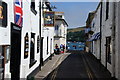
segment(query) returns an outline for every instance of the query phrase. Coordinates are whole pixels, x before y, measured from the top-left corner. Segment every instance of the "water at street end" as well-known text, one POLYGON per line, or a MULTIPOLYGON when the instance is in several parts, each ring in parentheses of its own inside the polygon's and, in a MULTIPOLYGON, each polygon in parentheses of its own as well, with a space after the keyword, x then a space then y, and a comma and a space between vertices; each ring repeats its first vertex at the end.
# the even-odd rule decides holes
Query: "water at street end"
POLYGON ((80 42, 67 42, 68 51, 69 50, 84 50, 85 44, 86 43, 80 42))

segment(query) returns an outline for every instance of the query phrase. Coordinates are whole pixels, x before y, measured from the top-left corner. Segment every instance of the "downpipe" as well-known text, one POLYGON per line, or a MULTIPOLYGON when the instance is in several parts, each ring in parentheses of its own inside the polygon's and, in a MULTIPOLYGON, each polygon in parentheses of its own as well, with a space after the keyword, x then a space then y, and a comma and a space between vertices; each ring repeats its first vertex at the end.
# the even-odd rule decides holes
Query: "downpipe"
POLYGON ((111 34, 112 40, 111 38, 112 42, 112 75, 111 73, 112 78, 115 78, 115 27, 116 27, 115 23, 116 19, 115 18, 116 14, 115 16, 116 8, 115 6, 116 2, 113 2, 113 6, 112 9, 113 13, 112 18, 112 36, 111 34))

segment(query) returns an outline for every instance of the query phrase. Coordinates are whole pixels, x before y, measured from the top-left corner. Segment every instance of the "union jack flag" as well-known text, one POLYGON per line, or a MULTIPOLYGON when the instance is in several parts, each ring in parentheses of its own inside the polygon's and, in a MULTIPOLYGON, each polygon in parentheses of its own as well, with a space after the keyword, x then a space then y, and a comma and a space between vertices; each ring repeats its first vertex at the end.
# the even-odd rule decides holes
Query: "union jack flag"
POLYGON ((22 5, 22 0, 14 0, 14 20, 15 24, 20 25, 18 26, 22 27, 23 20, 23 16, 22 5))

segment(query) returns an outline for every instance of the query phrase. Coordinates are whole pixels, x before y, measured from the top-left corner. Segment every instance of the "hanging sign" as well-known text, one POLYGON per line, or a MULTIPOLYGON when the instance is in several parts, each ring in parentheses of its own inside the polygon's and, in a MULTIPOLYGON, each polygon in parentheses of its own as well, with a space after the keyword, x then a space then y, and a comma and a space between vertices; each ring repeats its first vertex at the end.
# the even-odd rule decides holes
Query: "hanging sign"
POLYGON ((53 27, 54 25, 54 16, 55 12, 51 11, 47 12, 44 12, 44 26, 47 27, 53 27))

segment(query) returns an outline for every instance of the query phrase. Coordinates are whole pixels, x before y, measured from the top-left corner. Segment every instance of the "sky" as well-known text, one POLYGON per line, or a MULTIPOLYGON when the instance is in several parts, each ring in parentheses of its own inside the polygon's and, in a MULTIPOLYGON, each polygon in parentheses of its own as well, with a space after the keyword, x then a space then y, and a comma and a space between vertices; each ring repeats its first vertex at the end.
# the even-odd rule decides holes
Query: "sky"
POLYGON ((51 2, 51 5, 55 6, 58 8, 53 10, 55 11, 62 12, 64 12, 65 18, 65 19, 67 22, 69 26, 67 27, 69 28, 73 28, 85 26, 85 25, 88 15, 89 12, 96 10, 97 7, 99 2, 51 2))

